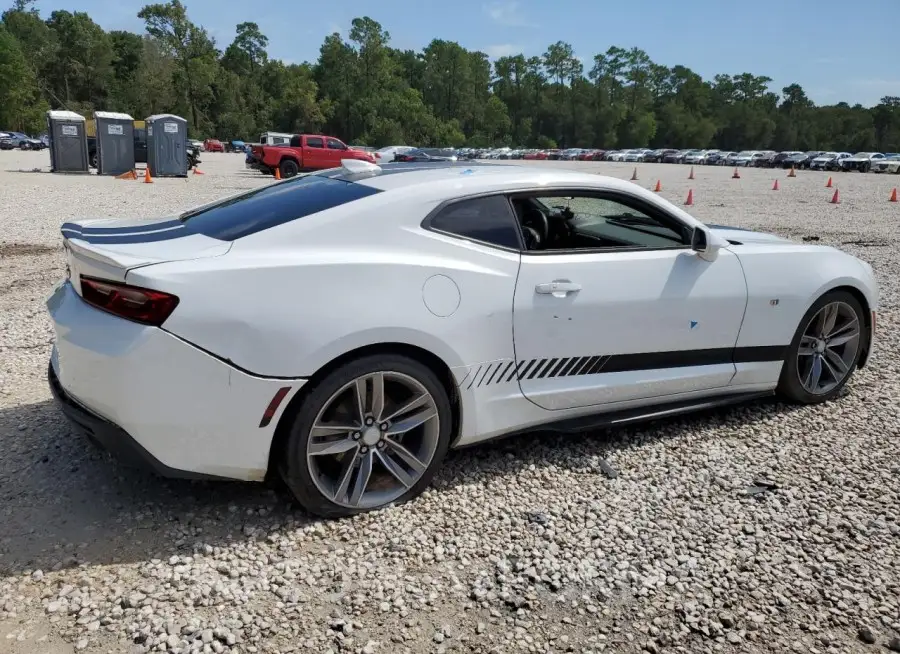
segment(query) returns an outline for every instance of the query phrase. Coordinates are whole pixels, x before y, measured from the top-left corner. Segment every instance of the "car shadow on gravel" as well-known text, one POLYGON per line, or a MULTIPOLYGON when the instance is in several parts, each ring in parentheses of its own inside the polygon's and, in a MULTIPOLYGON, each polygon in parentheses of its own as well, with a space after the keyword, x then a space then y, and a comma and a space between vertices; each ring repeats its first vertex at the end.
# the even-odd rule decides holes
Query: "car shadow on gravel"
MULTIPOLYGON (((189 553, 198 542, 215 546, 251 537, 262 537, 274 530, 300 527, 314 520, 294 505, 284 493, 258 484, 172 480, 121 465, 73 430, 52 401, 0 410, 0 566, 0 576, 35 569, 47 571, 84 564, 131 563, 189 553)), ((631 428, 593 432, 577 436, 537 432, 451 452, 434 483, 440 489, 499 474, 512 474, 532 466, 560 466, 603 475, 597 461, 615 461, 616 452, 663 439, 676 439, 701 430, 769 418, 793 409, 769 399, 749 405, 710 411, 631 428)))

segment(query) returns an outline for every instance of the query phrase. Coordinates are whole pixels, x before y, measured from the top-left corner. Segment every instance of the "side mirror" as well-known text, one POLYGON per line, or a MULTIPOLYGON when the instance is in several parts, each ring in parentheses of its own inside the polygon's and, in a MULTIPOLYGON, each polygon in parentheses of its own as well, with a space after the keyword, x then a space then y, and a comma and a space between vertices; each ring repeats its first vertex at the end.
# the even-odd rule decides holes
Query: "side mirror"
POLYGON ((691 237, 691 249, 701 258, 707 261, 714 261, 717 257, 719 249, 723 245, 720 239, 714 235, 706 228, 701 226, 698 226, 693 229, 691 237))
POLYGON ((709 240, 706 231, 696 226, 693 230, 691 240, 691 247, 693 251, 700 253, 707 252, 709 244, 709 240))

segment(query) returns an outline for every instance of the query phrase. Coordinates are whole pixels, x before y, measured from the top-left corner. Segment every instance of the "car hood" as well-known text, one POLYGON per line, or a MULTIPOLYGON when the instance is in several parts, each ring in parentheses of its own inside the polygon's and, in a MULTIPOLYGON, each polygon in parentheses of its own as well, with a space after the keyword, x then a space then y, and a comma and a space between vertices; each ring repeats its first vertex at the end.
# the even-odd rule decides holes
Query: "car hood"
POLYGON ((737 242, 742 244, 753 243, 790 244, 795 242, 773 234, 758 232, 737 227, 708 224, 707 227, 715 234, 731 242, 737 242))

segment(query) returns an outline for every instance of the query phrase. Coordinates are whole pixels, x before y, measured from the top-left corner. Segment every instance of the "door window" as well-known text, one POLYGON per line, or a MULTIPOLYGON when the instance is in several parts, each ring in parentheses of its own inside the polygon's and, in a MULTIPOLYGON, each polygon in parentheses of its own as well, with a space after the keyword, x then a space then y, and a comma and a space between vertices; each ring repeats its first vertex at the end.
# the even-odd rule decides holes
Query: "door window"
POLYGON ((306 142, 307 147, 314 148, 324 148, 324 143, 322 138, 318 137, 307 137, 306 142))
POLYGON ((526 250, 532 253, 569 253, 576 251, 661 249, 686 248, 690 245, 691 229, 676 219, 638 199, 615 193, 566 193, 532 195, 512 197, 512 203, 525 238, 526 250))
POLYGON ((333 150, 343 150, 347 149, 345 145, 339 141, 335 139, 327 139, 327 145, 328 149, 333 150))

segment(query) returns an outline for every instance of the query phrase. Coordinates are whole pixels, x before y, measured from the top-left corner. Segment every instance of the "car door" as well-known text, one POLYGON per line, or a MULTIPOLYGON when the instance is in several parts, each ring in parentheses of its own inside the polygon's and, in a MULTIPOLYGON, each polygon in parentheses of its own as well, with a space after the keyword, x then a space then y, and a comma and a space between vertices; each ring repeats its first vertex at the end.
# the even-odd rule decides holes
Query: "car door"
MULTIPOLYGON (((550 210, 563 215, 574 232, 563 245, 551 244, 523 253, 514 299, 514 347, 520 386, 523 395, 542 408, 554 410, 638 400, 649 400, 727 387, 736 373, 733 354, 747 301, 745 278, 736 255, 722 248, 713 262, 702 259, 689 245, 691 228, 657 206, 621 193, 564 192, 564 197, 546 197, 550 191, 541 191, 542 196, 513 197, 512 202, 522 222, 529 224, 529 202, 538 199, 543 207, 564 206, 568 211, 550 210)), ((559 223, 558 214, 547 222, 559 223)))
POLYGON ((330 167, 326 160, 326 155, 325 142, 323 137, 311 137, 305 137, 305 146, 303 150, 303 168, 318 169, 322 169, 330 167))
POLYGON ((341 161, 344 157, 348 148, 345 144, 338 140, 333 138, 328 138, 326 141, 326 156, 331 167, 338 167, 341 165, 341 161))

